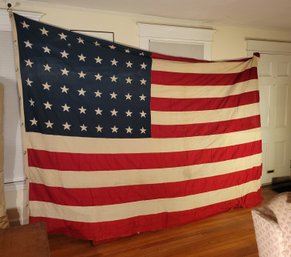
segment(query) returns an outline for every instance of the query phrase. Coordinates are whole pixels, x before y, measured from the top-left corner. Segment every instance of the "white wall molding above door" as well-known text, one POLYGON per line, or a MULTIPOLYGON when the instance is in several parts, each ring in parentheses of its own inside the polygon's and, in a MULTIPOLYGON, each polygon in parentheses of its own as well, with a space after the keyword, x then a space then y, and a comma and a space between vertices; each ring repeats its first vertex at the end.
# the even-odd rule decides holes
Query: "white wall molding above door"
POLYGON ((251 39, 247 39, 247 51, 250 52, 256 52, 272 54, 286 54, 291 55, 291 42, 274 41, 260 40, 251 39))

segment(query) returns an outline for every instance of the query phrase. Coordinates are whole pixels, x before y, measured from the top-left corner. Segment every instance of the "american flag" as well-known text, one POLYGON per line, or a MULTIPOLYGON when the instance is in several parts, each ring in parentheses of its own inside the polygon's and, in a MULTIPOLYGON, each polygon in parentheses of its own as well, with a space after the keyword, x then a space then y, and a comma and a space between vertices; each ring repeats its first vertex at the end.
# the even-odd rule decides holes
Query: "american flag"
POLYGON ((161 55, 94 38, 36 21, 14 14, 18 44, 19 86, 24 124, 23 143, 26 153, 26 171, 29 183, 29 205, 31 222, 46 221, 49 233, 61 233, 80 238, 100 241, 134 234, 140 232, 160 229, 193 221, 236 207, 252 207, 260 202, 261 150, 259 99, 257 80, 257 56, 245 59, 214 62, 161 55))

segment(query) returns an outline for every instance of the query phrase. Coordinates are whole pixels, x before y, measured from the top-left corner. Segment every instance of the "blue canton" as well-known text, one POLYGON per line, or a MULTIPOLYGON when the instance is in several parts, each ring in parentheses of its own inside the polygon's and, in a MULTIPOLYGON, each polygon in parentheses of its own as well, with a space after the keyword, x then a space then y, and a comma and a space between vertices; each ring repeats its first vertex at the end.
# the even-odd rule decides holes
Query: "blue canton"
POLYGON ((151 60, 150 53, 118 44, 80 34, 31 20, 14 13, 18 35, 18 45, 19 49, 26 131, 55 135, 112 138, 129 138, 150 137, 151 133, 150 98, 150 90, 151 60))

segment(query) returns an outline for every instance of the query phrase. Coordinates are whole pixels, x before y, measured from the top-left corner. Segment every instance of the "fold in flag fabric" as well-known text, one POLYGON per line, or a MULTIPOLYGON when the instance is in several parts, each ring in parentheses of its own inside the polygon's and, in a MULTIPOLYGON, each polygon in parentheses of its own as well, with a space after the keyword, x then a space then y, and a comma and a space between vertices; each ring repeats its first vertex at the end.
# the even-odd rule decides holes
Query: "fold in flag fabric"
POLYGON ((253 207, 261 201, 260 187, 261 167, 261 143, 257 65, 258 57, 224 61, 208 61, 167 56, 140 50, 80 34, 39 22, 14 14, 14 34, 17 40, 16 53, 21 110, 24 125, 23 144, 26 152, 25 167, 29 183, 29 209, 31 222, 45 221, 50 233, 60 233, 88 240, 101 241, 174 226, 204 218, 237 207, 253 207))

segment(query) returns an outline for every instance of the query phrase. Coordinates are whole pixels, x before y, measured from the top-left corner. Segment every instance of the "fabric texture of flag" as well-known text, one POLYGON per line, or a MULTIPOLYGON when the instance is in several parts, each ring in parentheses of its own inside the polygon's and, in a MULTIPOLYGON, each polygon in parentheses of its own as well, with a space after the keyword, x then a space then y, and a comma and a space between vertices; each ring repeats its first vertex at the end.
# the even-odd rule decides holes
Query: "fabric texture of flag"
POLYGON ((26 152, 25 169, 29 183, 29 209, 31 222, 43 221, 47 223, 48 231, 96 241, 101 241, 182 224, 210 216, 237 207, 253 207, 261 201, 260 189, 261 165, 261 144, 257 66, 258 57, 225 61, 207 61, 167 56, 148 52, 76 33, 14 14, 15 35, 18 43, 17 48, 18 79, 22 116, 24 124, 23 143, 26 152))

